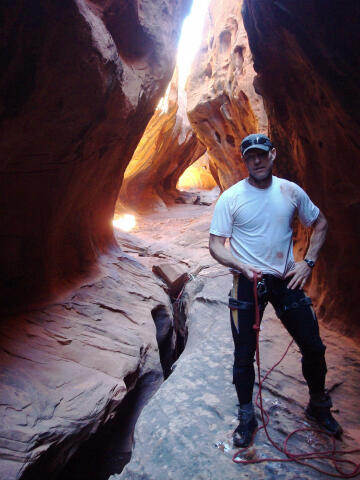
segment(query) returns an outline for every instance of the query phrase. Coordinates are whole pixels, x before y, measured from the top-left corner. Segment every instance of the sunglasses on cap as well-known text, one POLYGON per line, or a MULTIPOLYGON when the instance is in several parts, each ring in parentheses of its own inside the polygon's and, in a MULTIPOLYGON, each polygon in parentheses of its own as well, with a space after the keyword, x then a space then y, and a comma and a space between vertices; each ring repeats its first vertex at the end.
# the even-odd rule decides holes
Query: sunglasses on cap
POLYGON ((271 142, 267 137, 259 135, 253 138, 244 140, 241 145, 241 151, 242 153, 250 147, 252 146, 261 145, 268 147, 269 147, 269 151, 273 146, 271 142))

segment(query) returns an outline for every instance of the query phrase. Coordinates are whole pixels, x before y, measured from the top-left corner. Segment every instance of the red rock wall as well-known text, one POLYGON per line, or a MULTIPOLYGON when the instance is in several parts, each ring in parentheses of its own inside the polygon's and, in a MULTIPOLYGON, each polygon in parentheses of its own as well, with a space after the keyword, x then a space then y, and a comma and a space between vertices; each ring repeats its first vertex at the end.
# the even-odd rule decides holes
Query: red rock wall
POLYGON ((89 271, 100 253, 105 251, 114 243, 111 222, 124 171, 150 118, 172 75, 180 24, 190 1, 166 1, 86 0, 27 2, 17 0, 3 3, 1 9, 3 32, 1 37, 2 65, 0 108, 1 114, 0 134, 1 168, 0 187, 1 195, 0 280, 1 304, 10 308, 31 303, 58 293, 77 277, 89 271))
POLYGON ((188 101, 188 117, 201 142, 205 144, 210 158, 210 167, 214 177, 221 188, 226 189, 246 175, 246 170, 242 162, 239 149, 242 138, 247 134, 259 131, 267 133, 267 120, 261 96, 257 95, 252 84, 254 76, 251 54, 241 16, 241 2, 230 0, 213 0, 210 5, 208 17, 205 24, 201 48, 193 63, 191 73, 186 86, 188 101))
POLYGON ((176 71, 166 95, 161 101, 155 113, 151 119, 142 137, 126 170, 117 206, 119 210, 129 208, 138 212, 144 212, 167 209, 166 204, 171 204, 179 193, 176 189, 177 181, 186 168, 199 158, 205 151, 205 147, 199 141, 189 122, 186 112, 186 101, 185 92, 178 85, 178 79, 176 71))
MULTIPOLYGON (((0 342, 0 478, 54 479, 79 446, 117 413, 125 397, 149 373, 149 390, 133 404, 137 412, 163 377, 159 355, 160 333, 157 342, 156 322, 164 323, 157 328, 172 342, 173 321, 170 302, 161 285, 149 271, 120 251, 114 239, 111 222, 124 171, 172 75, 181 21, 189 4, 189 0, 140 0, 133 2, 122 0, 61 0, 28 2, 16 0, 2 2, 0 9, 0 60, 3 73, 0 78, 0 295, 2 316, 0 342), (29 309, 41 301, 41 309, 29 309), (156 319, 159 310, 164 318, 156 319)), ((129 426, 128 451, 131 447, 132 418, 129 426)))
MULTIPOLYGON (((316 300, 320 316, 328 323, 352 336, 360 334, 360 306, 357 298, 359 289, 360 193, 359 187, 360 165, 358 159, 360 151, 359 133, 360 113, 360 32, 358 27, 360 20, 360 5, 357 1, 344 2, 316 0, 301 2, 257 0, 245 0, 243 14, 257 74, 256 87, 263 97, 269 119, 270 135, 278 149, 276 164, 277 174, 298 182, 319 206, 329 220, 328 237, 322 254, 313 274, 310 291, 316 300)), ((302 230, 297 245, 302 257, 307 236, 302 230)))

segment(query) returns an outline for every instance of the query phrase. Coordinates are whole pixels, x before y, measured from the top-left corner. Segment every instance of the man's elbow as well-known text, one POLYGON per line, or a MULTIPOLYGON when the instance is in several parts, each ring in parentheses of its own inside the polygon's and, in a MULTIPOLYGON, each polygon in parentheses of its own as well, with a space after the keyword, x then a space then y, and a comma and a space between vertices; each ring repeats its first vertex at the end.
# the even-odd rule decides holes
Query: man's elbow
POLYGON ((328 222, 326 218, 322 212, 320 210, 319 215, 315 223, 315 227, 316 229, 325 233, 327 232, 328 228, 328 222))
POLYGON ((209 243, 209 251, 212 257, 217 260, 219 249, 224 248, 225 241, 226 239, 222 237, 218 237, 214 235, 210 234, 209 243))
POLYGON ((214 259, 215 257, 215 252, 214 254, 215 248, 214 243, 215 243, 212 237, 213 236, 210 236, 209 241, 209 250, 210 254, 214 259))

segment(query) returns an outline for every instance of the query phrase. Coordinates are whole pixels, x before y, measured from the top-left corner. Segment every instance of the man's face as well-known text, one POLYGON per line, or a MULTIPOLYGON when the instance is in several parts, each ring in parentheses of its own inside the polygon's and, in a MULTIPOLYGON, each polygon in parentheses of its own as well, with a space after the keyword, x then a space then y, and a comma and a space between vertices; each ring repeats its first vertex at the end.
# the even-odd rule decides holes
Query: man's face
POLYGON ((249 174, 253 179, 257 181, 261 181, 269 177, 272 173, 272 168, 276 153, 274 148, 267 152, 260 149, 252 149, 247 152, 243 158, 247 167, 249 174))

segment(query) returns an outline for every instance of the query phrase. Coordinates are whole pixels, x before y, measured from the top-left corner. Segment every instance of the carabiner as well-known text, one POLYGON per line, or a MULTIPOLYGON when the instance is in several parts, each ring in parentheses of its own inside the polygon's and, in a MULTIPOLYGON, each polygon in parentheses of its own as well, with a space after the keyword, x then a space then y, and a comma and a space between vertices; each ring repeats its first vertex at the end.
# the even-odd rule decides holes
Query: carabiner
POLYGON ((265 278, 262 278, 262 280, 258 281, 257 286, 258 295, 259 297, 263 297, 267 292, 267 288, 265 280, 265 278))

